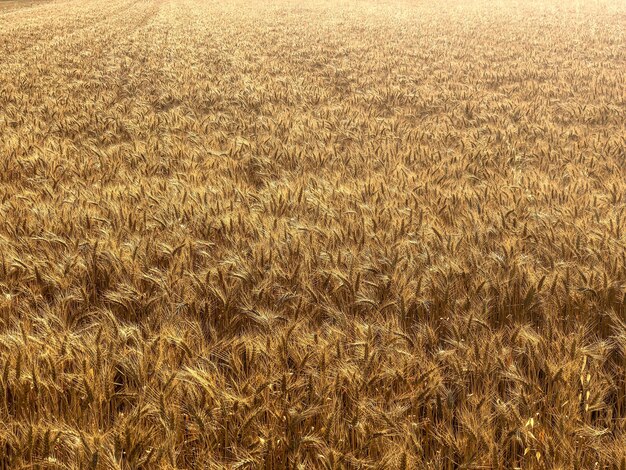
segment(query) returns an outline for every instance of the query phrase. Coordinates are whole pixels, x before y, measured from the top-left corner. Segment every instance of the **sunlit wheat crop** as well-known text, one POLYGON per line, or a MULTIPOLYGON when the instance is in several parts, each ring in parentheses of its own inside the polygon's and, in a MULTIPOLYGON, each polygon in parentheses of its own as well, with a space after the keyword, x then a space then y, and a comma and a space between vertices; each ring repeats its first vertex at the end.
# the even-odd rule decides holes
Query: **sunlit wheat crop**
POLYGON ((57 0, 32 2, 0 0, 0 469, 599 469, 626 470, 626 3, 622 1, 532 0, 383 0, 57 0))

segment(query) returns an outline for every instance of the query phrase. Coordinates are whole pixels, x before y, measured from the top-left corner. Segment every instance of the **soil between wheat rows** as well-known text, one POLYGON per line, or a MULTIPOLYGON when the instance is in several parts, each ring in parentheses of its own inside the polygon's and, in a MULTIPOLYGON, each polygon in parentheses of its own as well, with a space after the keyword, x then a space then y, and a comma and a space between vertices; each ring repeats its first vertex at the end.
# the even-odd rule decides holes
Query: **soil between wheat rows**
POLYGON ((46 3, 12 2, 0 7, 0 468, 111 469, 289 468, 364 469, 479 468, 626 469, 626 3, 618 1, 353 1, 54 0, 46 3))

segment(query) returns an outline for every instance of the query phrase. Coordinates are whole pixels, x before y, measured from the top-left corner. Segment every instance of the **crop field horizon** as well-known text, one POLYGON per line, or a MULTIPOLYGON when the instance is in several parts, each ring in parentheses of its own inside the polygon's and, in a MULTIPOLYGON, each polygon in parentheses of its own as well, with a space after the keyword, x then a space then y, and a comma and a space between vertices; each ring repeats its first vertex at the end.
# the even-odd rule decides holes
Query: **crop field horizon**
POLYGON ((55 0, 44 2, 0 1, 0 469, 595 469, 626 470, 626 1, 351 0, 347 1, 55 0))

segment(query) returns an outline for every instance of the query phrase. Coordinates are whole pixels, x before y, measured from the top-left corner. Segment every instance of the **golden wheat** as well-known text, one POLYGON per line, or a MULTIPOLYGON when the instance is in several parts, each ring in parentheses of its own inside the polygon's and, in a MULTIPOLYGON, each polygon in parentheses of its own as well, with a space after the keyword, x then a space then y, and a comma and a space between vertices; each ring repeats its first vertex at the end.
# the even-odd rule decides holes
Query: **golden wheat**
POLYGON ((39 3, 0 2, 0 468, 117 469, 189 468, 344 469, 419 469, 423 468, 626 469, 626 5, 622 2, 454 0, 443 5, 435 1, 345 1, 57 0, 39 3))

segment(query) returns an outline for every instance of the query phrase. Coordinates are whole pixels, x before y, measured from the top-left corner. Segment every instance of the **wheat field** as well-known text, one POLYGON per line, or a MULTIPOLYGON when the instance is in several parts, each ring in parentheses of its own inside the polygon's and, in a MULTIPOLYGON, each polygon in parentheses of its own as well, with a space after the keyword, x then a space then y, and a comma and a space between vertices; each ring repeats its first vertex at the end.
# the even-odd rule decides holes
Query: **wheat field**
POLYGON ((0 469, 626 469, 626 1, 351 0, 58 0, 31 2, 0 0, 0 469))

